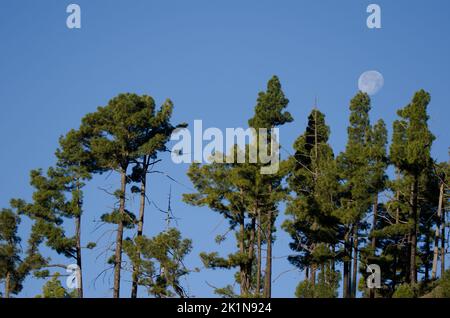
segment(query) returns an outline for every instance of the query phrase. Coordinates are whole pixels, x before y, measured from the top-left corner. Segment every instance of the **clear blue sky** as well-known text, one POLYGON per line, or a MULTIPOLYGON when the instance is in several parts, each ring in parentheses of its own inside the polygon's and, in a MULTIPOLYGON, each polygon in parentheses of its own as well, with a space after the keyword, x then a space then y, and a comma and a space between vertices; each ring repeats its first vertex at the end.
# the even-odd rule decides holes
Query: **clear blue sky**
MULTIPOLYGON (((0 207, 7 207, 10 198, 30 199, 29 171, 34 168, 46 168, 56 162, 53 155, 60 135, 78 126, 81 118, 121 92, 150 93, 160 104, 169 96, 175 103, 174 122, 202 120, 205 127, 244 127, 252 113, 258 92, 264 89, 268 79, 275 74, 280 77, 285 92, 290 101, 289 109, 296 121, 280 129, 281 143, 290 149, 294 139, 304 131, 307 116, 316 96, 331 128, 331 143, 336 153, 344 149, 349 101, 357 91, 357 79, 363 71, 375 69, 384 74, 385 86, 373 99, 372 122, 382 117, 390 128, 397 109, 406 105, 416 90, 423 88, 431 92, 430 126, 437 139, 431 152, 440 161, 447 160, 450 110, 450 47, 448 34, 450 30, 450 2, 446 0, 421 1, 401 0, 347 0, 276 1, 272 0, 180 1, 32 0, 1 0, 0 5, 0 135, 2 176, 0 180, 0 207), (366 26, 366 6, 376 2, 382 7, 382 30, 369 30, 366 26), (66 5, 78 3, 82 10, 82 29, 69 31, 66 26, 66 5)), ((194 248, 186 264, 200 267, 199 252, 219 250, 226 256, 234 247, 233 238, 217 248, 213 237, 225 232, 227 225, 221 217, 205 208, 190 207, 180 201, 182 193, 189 192, 190 183, 185 174, 188 165, 173 165, 167 156, 160 168, 185 185, 174 184, 162 176, 151 176, 148 185, 151 198, 162 207, 166 207, 169 188, 172 183, 173 209, 183 235, 193 240, 194 248)), ((105 267, 105 256, 100 252, 111 240, 106 226, 96 230, 98 217, 112 206, 112 199, 97 187, 117 189, 118 177, 103 175, 94 179, 86 188, 83 243, 99 240, 97 250, 84 252, 85 294, 92 297, 111 297, 112 277, 110 273, 93 284, 93 280, 105 267)), ((274 251, 274 279, 284 272, 273 284, 273 296, 291 297, 301 276, 283 257, 289 254, 289 237, 279 229, 274 251)), ((220 287, 232 282, 232 272, 203 270, 190 276, 187 285, 191 295, 214 296, 207 283, 220 287)), ((163 214, 151 206, 147 211, 145 230, 149 236, 164 228, 163 214)), ((40 292, 43 281, 29 278, 21 296, 31 297, 40 292)), ((129 296, 129 275, 125 275, 122 285, 122 296, 129 296)), ((30 224, 24 219, 20 233, 27 234, 30 224)), ((139 198, 134 198, 128 207, 136 212, 139 198)), ((68 261, 56 256, 55 260, 68 261)))

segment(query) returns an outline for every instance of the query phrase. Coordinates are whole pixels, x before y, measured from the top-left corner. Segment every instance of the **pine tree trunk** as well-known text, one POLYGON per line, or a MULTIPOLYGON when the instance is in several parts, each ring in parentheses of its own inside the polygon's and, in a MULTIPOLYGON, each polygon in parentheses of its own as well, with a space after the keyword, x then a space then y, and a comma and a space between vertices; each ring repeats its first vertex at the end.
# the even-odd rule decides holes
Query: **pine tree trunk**
POLYGON ((358 256, 358 228, 357 224, 354 228, 354 233, 353 258, 353 266, 352 271, 353 269, 352 280, 352 289, 351 293, 353 298, 356 298, 357 277, 357 272, 358 266, 357 268, 358 256))
POLYGON ((262 248, 261 250, 262 244, 261 232, 262 228, 261 219, 261 214, 259 208, 257 208, 257 216, 258 220, 257 224, 257 267, 256 288, 256 292, 258 297, 260 297, 261 285, 261 273, 262 253, 262 248))
POLYGON ((437 221, 435 233, 434 246, 433 264, 432 267, 432 279, 436 279, 437 275, 438 260, 439 252, 440 235, 442 231, 442 227, 445 225, 442 222, 442 207, 443 201, 444 183, 441 183, 440 187, 439 198, 437 214, 437 221))
POLYGON ((349 281, 349 271, 350 273, 349 264, 349 251, 348 253, 349 247, 349 235, 348 231, 345 235, 344 240, 344 251, 343 272, 343 297, 345 298, 349 298, 349 288, 350 290, 349 281))
POLYGON ((398 255, 397 257, 398 250, 398 246, 396 246, 397 250, 395 251, 393 263, 393 273, 392 286, 392 290, 396 291, 395 290, 397 285, 397 267, 398 259, 397 261, 398 255))
POLYGON ((5 282, 5 298, 10 298, 10 292, 11 286, 10 288, 11 282, 11 275, 9 271, 6 273, 5 282))
MULTIPOLYGON (((376 229, 378 214, 378 193, 376 193, 374 198, 373 209, 373 217, 371 233, 372 233, 371 243, 371 247, 373 252, 372 255, 375 256, 376 254, 376 237, 374 236, 374 232, 376 229)), ((375 291, 372 287, 369 290, 369 298, 375 298, 375 291)))
MULTIPOLYGON (((118 223, 117 235, 116 238, 115 259, 114 268, 114 277, 113 298, 120 298, 120 280, 121 274, 122 252, 122 245, 124 224, 122 219, 120 219, 118 223)), ((125 214, 126 175, 126 169, 121 170, 121 185, 120 200, 119 211, 120 217, 123 218, 125 214)))
MULTIPOLYGON (((314 115, 314 151, 315 157, 314 159, 316 164, 315 165, 314 174, 313 179, 314 187, 315 189, 317 185, 318 171, 317 162, 318 164, 318 141, 317 120, 317 111, 315 108, 314 115)), ((311 268, 311 282, 312 286, 315 286, 316 282, 316 275, 317 265, 312 263, 311 268)), ((315 244, 314 243, 312 248, 314 251, 315 245, 315 244)))
POLYGON ((442 223, 442 207, 444 187, 444 183, 441 183, 440 187, 439 198, 437 214, 437 222, 435 231, 434 246, 433 262, 432 269, 432 280, 436 279, 437 275, 438 260, 439 252, 439 248, 440 236, 443 224, 442 223))
POLYGON ((272 210, 270 209, 268 213, 267 232, 267 248, 266 261, 265 280, 264 297, 266 298, 270 298, 271 296, 271 282, 272 260, 272 210))
POLYGON ((332 245, 331 250, 332 248, 332 254, 333 256, 331 265, 332 267, 332 271, 334 274, 335 270, 335 262, 336 264, 335 257, 336 253, 335 252, 335 245, 332 245))
MULTIPOLYGON (((138 221, 137 238, 141 237, 143 233, 144 217, 145 210, 146 192, 146 184, 147 158, 148 157, 144 156, 143 163, 143 173, 141 177, 140 201, 139 217, 138 221)), ((138 286, 139 266, 134 266, 133 269, 132 279, 132 283, 131 298, 137 298, 138 286)), ((139 247, 137 253, 138 263, 140 260, 140 252, 139 247)))
POLYGON ((254 257, 255 236, 256 220, 253 216, 251 223, 250 233, 250 237, 248 245, 247 269, 246 272, 246 280, 247 290, 251 292, 252 286, 252 280, 253 276, 252 273, 254 257))
POLYGON ((418 214, 417 216, 418 208, 418 178, 416 175, 414 178, 414 183, 412 189, 412 197, 411 216, 413 223, 413 228, 411 232, 411 252, 410 257, 411 255, 410 262, 410 280, 412 284, 417 283, 417 271, 416 262, 417 240, 417 224, 418 214))
POLYGON ((373 256, 377 255, 376 254, 376 237, 374 236, 374 232, 376 229, 378 214, 378 192, 375 196, 374 200, 373 209, 373 214, 372 233, 371 245, 373 252, 373 256))
POLYGON ((315 286, 316 282, 316 273, 317 269, 316 264, 312 264, 311 266, 310 283, 313 285, 311 286, 315 286))
POLYGON ((441 232, 441 278, 445 270, 445 239, 446 241, 445 234, 445 226, 446 218, 445 211, 444 194, 442 197, 442 213, 441 232))
MULTIPOLYGON (((239 244, 239 248, 241 255, 245 255, 245 245, 244 241, 245 229, 244 217, 244 213, 241 213, 240 222, 240 233, 239 244)), ((246 271, 245 264, 241 262, 240 267, 240 294, 241 296, 245 296, 247 295, 246 284, 246 271)))
POLYGON ((405 281, 407 284, 411 283, 411 249, 412 251, 411 244, 411 230, 407 235, 407 243, 406 254, 407 252, 406 259, 407 259, 405 269, 405 281))
POLYGON ((83 289, 82 268, 82 263, 81 242, 81 215, 76 216, 76 260, 78 268, 77 277, 78 283, 77 290, 77 294, 78 298, 83 298, 83 289))
POLYGON ((431 238, 430 234, 431 232, 431 228, 429 224, 426 228, 425 237, 425 243, 423 248, 425 249, 424 255, 425 259, 424 266, 424 281, 427 282, 429 281, 430 277, 430 265, 428 261, 428 258, 429 260, 431 254, 430 245, 431 238))
POLYGON ((347 298, 351 298, 352 296, 352 270, 353 244, 354 244, 353 240, 353 236, 349 232, 350 238, 350 242, 347 248, 348 248, 348 266, 347 285, 347 298))

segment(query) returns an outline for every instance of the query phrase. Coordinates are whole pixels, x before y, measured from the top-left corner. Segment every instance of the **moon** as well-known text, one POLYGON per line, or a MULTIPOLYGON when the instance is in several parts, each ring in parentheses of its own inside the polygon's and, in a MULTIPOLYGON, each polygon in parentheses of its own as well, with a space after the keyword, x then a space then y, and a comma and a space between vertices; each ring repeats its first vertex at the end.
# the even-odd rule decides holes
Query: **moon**
POLYGON ((370 95, 374 95, 378 93, 380 91, 384 84, 384 79, 382 74, 377 71, 371 70, 373 71, 367 71, 361 74, 359 78, 358 83, 359 90, 366 93, 370 95))

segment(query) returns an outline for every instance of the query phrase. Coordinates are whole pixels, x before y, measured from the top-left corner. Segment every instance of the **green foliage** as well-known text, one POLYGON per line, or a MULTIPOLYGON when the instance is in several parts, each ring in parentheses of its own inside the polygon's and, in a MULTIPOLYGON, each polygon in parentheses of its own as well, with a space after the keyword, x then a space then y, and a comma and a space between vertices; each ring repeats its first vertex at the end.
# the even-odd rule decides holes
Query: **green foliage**
POLYGON ((102 215, 101 214, 100 220, 106 223, 117 224, 122 223, 125 228, 132 229, 136 224, 136 218, 135 214, 129 211, 125 210, 125 213, 121 213, 120 211, 116 209, 110 213, 106 213, 102 215))
POLYGON ((432 287, 432 291, 422 297, 425 298, 450 298, 450 270, 446 270, 440 278, 440 279, 435 282, 434 283, 432 287))
POLYGON ((229 285, 226 286, 222 288, 216 288, 214 291, 215 294, 223 298, 238 298, 239 296, 234 291, 233 286, 229 285))
POLYGON ((436 297, 441 298, 450 298, 450 270, 446 270, 442 276, 439 281, 438 286, 439 289, 437 294, 436 297))
POLYGON ((394 293, 392 297, 395 298, 414 298, 416 297, 415 288, 408 284, 403 284, 399 286, 398 286, 394 293))
POLYGON ((267 91, 259 93, 256 106, 255 107, 255 116, 248 121, 250 127, 257 129, 262 128, 269 128, 280 126, 293 121, 293 119, 290 113, 283 110, 287 107, 289 100, 285 96, 281 88, 281 84, 277 76, 273 76, 269 81, 267 85, 267 91))
POLYGON ((348 128, 348 139, 345 151, 338 156, 337 160, 339 170, 344 187, 343 192, 343 196, 341 200, 342 208, 340 212, 340 216, 342 223, 348 226, 359 223, 363 218, 370 206, 371 202, 371 177, 369 161, 370 159, 369 155, 371 151, 370 137, 372 128, 371 127, 369 118, 370 104, 370 97, 365 93, 359 92, 352 100, 350 104, 350 125, 348 128))
POLYGON ((149 294, 159 298, 173 297, 177 295, 180 297, 187 297, 186 292, 180 280, 191 272, 184 266, 184 259, 190 252, 192 248, 192 244, 191 240, 182 238, 180 232, 176 229, 172 228, 163 232, 152 238, 148 238, 144 236, 139 237, 134 240, 128 239, 124 241, 124 250, 134 265, 138 269, 137 273, 138 277, 138 284, 146 287, 149 294), (138 258, 138 250, 141 254, 138 258))
POLYGON ((47 281, 43 287, 42 294, 43 295, 37 295, 36 298, 72 298, 76 297, 75 293, 73 292, 69 292, 63 287, 59 278, 60 274, 59 273, 55 273, 54 275, 53 273, 51 280, 47 281))
POLYGON ((333 271, 328 268, 327 270, 319 272, 318 282, 313 282, 310 280, 305 280, 299 283, 296 289, 295 294, 296 298, 336 298, 338 295, 338 291, 340 276, 338 272, 333 271))
POLYGON ((401 170, 414 175, 418 175, 424 169, 430 165, 430 151, 432 143, 435 138, 429 130, 427 122, 429 118, 427 114, 427 107, 430 101, 430 94, 422 90, 416 92, 410 104, 397 112, 400 119, 394 122, 394 126, 393 141, 390 150, 392 162, 401 170))
POLYGON ((21 259, 21 251, 20 244, 21 240, 18 234, 18 226, 20 223, 20 217, 10 209, 2 209, 0 212, 0 280, 5 280, 5 290, 4 295, 9 298, 11 294, 18 294, 22 289, 24 280, 29 271, 29 264, 21 259))
MULTIPOLYGON (((73 201, 66 196, 71 177, 66 174, 66 170, 59 168, 49 168, 46 176, 40 169, 31 171, 31 184, 35 189, 32 203, 27 203, 22 200, 12 200, 12 205, 21 213, 29 217, 33 222, 29 242, 28 257, 35 260, 35 267, 48 265, 48 261, 39 255, 39 246, 44 242, 48 247, 69 258, 76 259, 76 236, 67 237, 63 223, 65 219, 74 217, 79 215, 80 209, 74 207, 73 201)), ((77 196, 75 200, 81 200, 77 196)))
POLYGON ((83 118, 80 130, 86 141, 87 148, 95 160, 97 171, 108 170, 126 171, 129 164, 138 158, 145 155, 154 158, 158 152, 166 150, 166 143, 175 127, 170 124, 170 119, 173 109, 173 103, 167 99, 158 111, 152 97, 145 95, 140 96, 135 94, 121 94, 109 101, 107 106, 98 108, 96 112, 88 114, 83 118))
POLYGON ((94 249, 96 247, 96 243, 92 242, 89 242, 86 246, 87 249, 94 249))

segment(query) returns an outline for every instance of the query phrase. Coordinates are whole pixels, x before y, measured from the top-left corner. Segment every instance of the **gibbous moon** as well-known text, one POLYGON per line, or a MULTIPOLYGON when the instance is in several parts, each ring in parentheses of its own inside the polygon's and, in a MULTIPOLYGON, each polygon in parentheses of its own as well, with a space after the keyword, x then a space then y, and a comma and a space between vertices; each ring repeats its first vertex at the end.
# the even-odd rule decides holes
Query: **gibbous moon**
POLYGON ((384 84, 384 79, 382 74, 376 71, 367 71, 363 73, 362 73, 360 77, 359 76, 358 84, 359 90, 366 93, 370 95, 374 95, 378 93, 380 91, 384 84))

